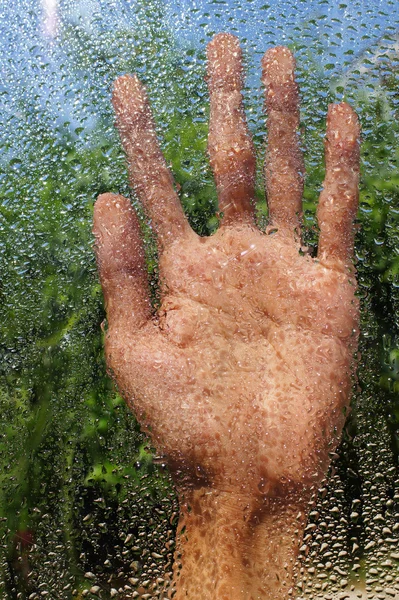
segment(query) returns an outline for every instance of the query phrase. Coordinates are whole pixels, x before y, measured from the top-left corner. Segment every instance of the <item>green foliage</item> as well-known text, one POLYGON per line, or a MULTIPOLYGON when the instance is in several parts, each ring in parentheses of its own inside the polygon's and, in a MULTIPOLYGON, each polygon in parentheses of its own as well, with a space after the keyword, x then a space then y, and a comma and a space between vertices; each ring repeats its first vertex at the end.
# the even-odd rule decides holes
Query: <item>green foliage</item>
MULTIPOLYGON (((9 152, 3 163, 0 184, 1 221, 0 226, 0 341, 0 406, 3 418, 0 424, 0 534, 3 556, 0 562, 0 592, 4 595, 20 592, 24 598, 40 587, 40 578, 28 581, 22 564, 28 547, 38 544, 35 561, 47 586, 54 570, 63 573, 64 590, 58 597, 69 598, 73 588, 82 591, 87 583, 83 573, 94 570, 109 592, 105 566, 107 559, 118 573, 118 585, 128 581, 127 558, 122 558, 121 541, 132 531, 137 542, 140 534, 173 529, 175 523, 164 525, 156 520, 164 505, 176 509, 167 474, 154 458, 135 421, 105 374, 101 324, 105 316, 93 256, 91 229, 93 203, 98 194, 109 190, 129 195, 124 159, 112 123, 113 119, 104 90, 119 73, 137 71, 147 82, 167 160, 171 165, 185 211, 199 234, 210 234, 217 228, 216 195, 206 157, 207 127, 203 58, 193 50, 183 53, 152 15, 147 15, 142 4, 142 30, 114 33, 105 31, 95 39, 78 26, 63 31, 65 55, 82 97, 82 107, 92 106, 97 113, 78 122, 62 121, 54 128, 47 110, 21 96, 25 125, 11 118, 15 138, 4 146, 9 152), (58 556, 50 566, 41 568, 52 551, 58 556), (140 508, 129 506, 133 497, 141 499, 140 508), (48 523, 57 523, 50 540, 48 523)), ((379 97, 359 91, 353 98, 363 122, 362 177, 357 248, 360 294, 363 303, 360 378, 362 389, 355 400, 344 441, 345 452, 339 467, 350 506, 362 474, 356 443, 367 445, 366 429, 378 419, 389 432, 394 456, 398 449, 399 393, 399 205, 397 92, 399 83, 394 69, 381 83, 379 97)), ((298 74, 306 91, 303 109, 307 124, 305 138, 307 179, 304 205, 307 243, 316 244, 315 206, 323 177, 322 151, 326 108, 337 92, 326 85, 318 69, 305 69, 298 74)), ((146 226, 149 270, 156 272, 156 253, 146 226)), ((140 573, 142 555, 127 543, 127 557, 140 573)), ((257 190, 259 215, 262 220, 268 215, 260 183, 257 190)), ((386 475, 387 494, 394 495, 393 475, 386 475)))

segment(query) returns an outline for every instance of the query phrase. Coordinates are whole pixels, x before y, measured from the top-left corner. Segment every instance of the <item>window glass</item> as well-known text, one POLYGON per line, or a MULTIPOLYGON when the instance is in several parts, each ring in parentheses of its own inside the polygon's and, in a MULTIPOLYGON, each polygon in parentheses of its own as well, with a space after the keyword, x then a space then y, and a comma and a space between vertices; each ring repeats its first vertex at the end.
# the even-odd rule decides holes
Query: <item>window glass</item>
MULTIPOLYGON (((125 160, 115 128, 109 92, 116 76, 135 72, 147 86, 164 153, 173 170, 183 207, 194 229, 203 236, 217 229, 215 188, 206 155, 208 102, 205 74, 205 45, 217 31, 236 33, 244 51, 246 70, 245 101, 248 121, 259 156, 257 194, 260 223, 268 218, 261 175, 265 130, 259 60, 270 45, 287 45, 295 52, 302 103, 301 115, 306 167, 304 214, 307 244, 317 244, 315 209, 324 174, 323 144, 328 103, 349 100, 362 122, 362 171, 356 254, 362 312, 359 368, 352 405, 341 444, 333 458, 329 474, 312 505, 298 564, 298 598, 399 598, 399 483, 397 467, 399 414, 399 4, 394 0, 352 0, 332 3, 326 0, 225 0, 160 2, 153 0, 4 0, 0 9, 0 298, 0 411, 0 597, 5 598, 158 598, 171 570, 178 505, 166 467, 156 455, 106 373, 103 352, 103 302, 95 265, 91 227, 94 200, 102 191, 118 192, 136 201, 128 185, 125 160)), ((156 256, 149 229, 147 260, 156 303, 157 271, 156 256)))

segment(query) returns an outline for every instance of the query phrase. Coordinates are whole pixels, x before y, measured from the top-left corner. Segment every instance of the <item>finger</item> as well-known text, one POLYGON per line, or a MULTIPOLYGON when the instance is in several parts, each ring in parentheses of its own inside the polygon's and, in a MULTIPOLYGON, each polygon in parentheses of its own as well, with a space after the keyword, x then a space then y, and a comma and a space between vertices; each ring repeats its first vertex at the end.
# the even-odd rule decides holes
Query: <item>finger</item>
POLYGON ((96 241, 96 254, 102 288, 104 296, 108 320, 110 328, 130 328, 133 332, 143 326, 151 316, 151 308, 146 266, 143 246, 141 241, 139 223, 136 215, 128 200, 122 196, 110 194, 102 194, 95 203, 93 230, 96 241))
POLYGON ((275 47, 267 51, 262 60, 262 80, 265 87, 265 105, 267 116, 267 135, 268 141, 264 172, 270 224, 298 231, 301 223, 304 168, 303 158, 300 150, 298 133, 299 121, 299 94, 294 74, 295 60, 289 49, 285 47, 275 47))
POLYGON ((220 209, 223 213, 223 224, 254 221, 254 195, 256 162, 252 140, 247 127, 242 101, 241 87, 243 82, 242 71, 242 55, 238 40, 235 36, 223 33, 216 35, 207 47, 208 71, 208 84, 210 96, 210 119, 208 143, 208 150, 217 188, 220 209))
POLYGON ((148 99, 144 87, 136 76, 125 75, 117 79, 114 85, 112 101, 116 115, 116 122, 127 157, 131 184, 145 208, 155 227, 161 248, 170 243, 190 230, 179 200, 173 186, 173 179, 160 149, 148 99))
POLYGON ((318 254, 319 260, 338 260, 350 265, 353 256, 354 236, 353 221, 357 213, 359 192, 360 128, 358 117, 351 107, 345 103, 329 105, 327 120, 327 130, 325 148, 326 173, 322 191, 320 195, 317 214, 320 231, 318 254))

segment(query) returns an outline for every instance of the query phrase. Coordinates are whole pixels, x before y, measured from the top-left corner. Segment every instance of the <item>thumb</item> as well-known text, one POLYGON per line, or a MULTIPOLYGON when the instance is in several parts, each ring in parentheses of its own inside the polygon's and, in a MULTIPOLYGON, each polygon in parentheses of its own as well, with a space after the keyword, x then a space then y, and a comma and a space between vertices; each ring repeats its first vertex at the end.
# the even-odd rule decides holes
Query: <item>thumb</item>
POLYGON ((122 196, 108 193, 99 196, 95 204, 94 211, 93 231, 96 241, 95 247, 100 279, 104 296, 109 327, 116 333, 119 328, 125 333, 128 328, 132 333, 140 329, 151 317, 151 306, 149 294, 149 287, 143 246, 140 236, 140 229, 137 216, 129 201, 122 196))

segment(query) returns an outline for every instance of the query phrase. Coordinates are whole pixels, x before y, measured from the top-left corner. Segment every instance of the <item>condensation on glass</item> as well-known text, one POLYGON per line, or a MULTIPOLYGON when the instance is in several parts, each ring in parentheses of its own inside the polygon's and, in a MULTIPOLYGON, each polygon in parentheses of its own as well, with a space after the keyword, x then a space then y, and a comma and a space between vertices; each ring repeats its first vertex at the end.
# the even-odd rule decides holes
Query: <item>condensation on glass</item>
MULTIPOLYGON (((345 99, 355 107, 362 121, 362 172, 357 259, 362 315, 361 358, 356 389, 341 446, 334 457, 329 476, 313 502, 298 565, 297 595, 301 598, 399 598, 399 484, 397 468, 399 413, 399 142, 399 4, 394 0, 356 0, 351 2, 230 0, 158 2, 154 0, 41 0, 4 1, 0 9, 0 134, 1 138, 0 289, 1 366, 0 391, 0 597, 5 598, 157 598, 170 575, 178 507, 168 474, 105 374, 101 325, 104 314, 92 249, 91 224, 93 203, 99 193, 110 190, 129 196, 124 157, 114 128, 109 95, 113 79, 126 72, 136 72, 147 85, 165 154, 172 167, 184 208, 194 228, 203 235, 217 228, 215 191, 206 157, 207 113, 204 47, 215 32, 229 31, 239 36, 244 51, 247 71, 245 94, 247 116, 258 152, 262 156, 265 130, 260 82, 260 57, 270 45, 287 44, 295 53, 302 99, 303 141, 306 163, 305 220, 308 244, 316 243, 315 207, 323 176, 322 150, 327 104, 345 99)), ((263 194, 260 161, 257 192, 259 220, 265 220, 267 212, 263 194)), ((149 241, 147 259, 156 299, 156 255, 149 241)))

